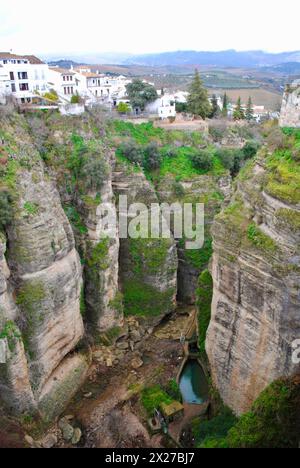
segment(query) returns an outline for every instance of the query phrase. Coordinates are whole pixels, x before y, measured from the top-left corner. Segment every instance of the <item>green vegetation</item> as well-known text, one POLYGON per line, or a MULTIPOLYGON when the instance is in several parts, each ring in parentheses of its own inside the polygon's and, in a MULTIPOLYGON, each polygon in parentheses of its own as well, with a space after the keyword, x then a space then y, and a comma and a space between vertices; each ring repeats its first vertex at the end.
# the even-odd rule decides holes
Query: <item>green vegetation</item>
POLYGON ((170 239, 145 239, 139 238, 137 239, 130 239, 130 253, 132 260, 134 264, 133 269, 134 273, 139 275, 144 274, 154 274, 164 267, 170 245, 170 239))
POLYGON ((122 315, 124 311, 124 302, 123 304, 124 299, 123 294, 119 291, 118 291, 115 296, 109 303, 109 307, 115 311, 120 315, 122 315))
POLYGON ((275 197, 289 203, 294 204, 300 203, 300 166, 298 162, 293 159, 291 150, 287 149, 282 149, 274 152, 271 156, 267 158, 267 167, 268 173, 266 186, 265 188, 266 192, 275 197))
POLYGON ((0 229, 4 229, 6 225, 10 223, 12 219, 13 214, 12 207, 12 198, 9 192, 5 191, 0 191, 0 229))
POLYGON ((144 407, 149 417, 153 416, 155 409, 160 409, 162 403, 171 404, 174 400, 158 385, 150 387, 143 390, 141 400, 144 407))
POLYGON ((123 102, 120 102, 117 107, 117 112, 121 114, 125 114, 129 113, 130 109, 130 107, 127 103, 123 102))
POLYGON ((172 399, 173 399, 177 401, 182 402, 182 396, 179 385, 178 384, 175 379, 171 379, 168 383, 166 388, 168 395, 172 397, 172 399))
POLYGON ((72 175, 74 184, 82 186, 87 190, 99 191, 102 187, 104 182, 107 178, 109 171, 109 169, 104 157, 102 145, 98 141, 94 140, 87 142, 84 141, 83 137, 73 133, 71 140, 73 148, 67 162, 67 166, 72 175))
POLYGON ((124 281, 124 304, 125 308, 124 312, 126 316, 134 315, 144 317, 155 317, 166 313, 171 310, 173 296, 175 292, 173 289, 162 293, 153 287, 142 282, 137 279, 132 279, 124 281))
POLYGON ((251 223, 248 228, 247 232, 247 236, 248 240, 250 240, 252 244, 261 249, 267 252, 273 252, 273 253, 277 251, 277 245, 273 239, 264 233, 259 229, 255 223, 251 223))
POLYGON ((158 96, 155 87, 138 79, 134 79, 131 84, 130 82, 126 87, 127 92, 132 108, 136 108, 142 111, 145 109, 146 105, 156 100, 158 96))
MULTIPOLYGON (((185 250, 185 256, 188 261, 196 268, 200 270, 206 267, 207 267, 209 261, 211 257, 213 252, 212 245, 212 239, 211 237, 207 237, 204 242, 203 248, 199 249, 185 250)), ((183 248, 184 246, 184 241, 181 241, 180 244, 183 248)))
POLYGON ((92 272, 97 274, 100 271, 106 270, 109 266, 109 256, 108 258, 109 244, 110 242, 108 238, 104 238, 94 246, 89 245, 89 253, 87 257, 87 266, 92 272))
POLYGON ((10 352, 14 351, 16 345, 16 341, 21 340, 22 336, 19 330, 16 325, 13 321, 8 321, 0 332, 0 339, 6 339, 10 352))
POLYGON ((25 311, 27 311, 29 315, 34 314, 38 308, 38 306, 45 297, 45 291, 43 283, 39 282, 32 281, 25 284, 20 290, 17 296, 16 303, 24 308, 25 311))
POLYGON ((80 214, 77 212, 76 208, 72 205, 64 205, 64 210, 73 228, 83 235, 86 234, 88 230, 83 221, 80 214))
POLYGON ((193 434, 195 438, 195 446, 198 448, 228 448, 228 444, 226 440, 226 437, 229 431, 236 423, 237 419, 229 408, 223 406, 218 415, 209 420, 201 420, 200 418, 196 418, 192 423, 192 428, 193 434))
POLYGON ((230 410, 222 405, 215 416, 210 420, 201 420, 198 418, 193 421, 192 426, 196 447, 201 448, 298 448, 299 438, 300 379, 294 378, 277 380, 264 390, 252 406, 251 410, 243 415, 238 419, 234 416, 230 410))
POLYGON ((241 101, 241 97, 239 95, 237 102, 233 115, 234 120, 244 120, 245 118, 245 114, 242 105, 241 101))
POLYGON ((199 278, 198 285, 196 292, 198 312, 199 334, 199 348, 201 354, 205 355, 205 345, 207 330, 210 322, 211 314, 211 306, 213 294, 213 281, 211 276, 208 270, 204 270, 201 274, 199 278))
POLYGON ((271 384, 259 397, 253 405, 251 411, 243 415, 237 423, 229 432, 227 439, 228 446, 234 448, 298 448, 299 440, 299 421, 300 393, 299 382, 295 379, 282 379, 271 384))
POLYGON ((300 229, 300 214, 298 211, 294 210, 286 209, 282 208, 276 211, 276 217, 281 225, 292 232, 296 234, 299 233, 300 229))
POLYGON ((25 201, 24 208, 28 215, 34 216, 38 213, 39 207, 36 203, 26 202, 25 201))
POLYGON ((189 93, 187 101, 188 107, 188 111, 192 114, 196 116, 200 117, 204 119, 210 115, 211 111, 211 106, 208 99, 208 95, 207 91, 202 82, 198 70, 196 70, 195 73, 194 78, 189 88, 189 93))
POLYGON ((251 121, 253 120, 254 116, 253 106, 252 99, 250 96, 247 103, 246 111, 245 112, 245 116, 246 120, 250 122, 251 121))
POLYGON ((194 167, 198 170, 203 171, 210 171, 213 167, 213 160, 211 152, 204 150, 199 150, 196 154, 192 155, 191 159, 194 167))
POLYGON ((78 91, 76 94, 71 97, 71 104, 79 104, 81 101, 80 94, 79 96, 78 91))

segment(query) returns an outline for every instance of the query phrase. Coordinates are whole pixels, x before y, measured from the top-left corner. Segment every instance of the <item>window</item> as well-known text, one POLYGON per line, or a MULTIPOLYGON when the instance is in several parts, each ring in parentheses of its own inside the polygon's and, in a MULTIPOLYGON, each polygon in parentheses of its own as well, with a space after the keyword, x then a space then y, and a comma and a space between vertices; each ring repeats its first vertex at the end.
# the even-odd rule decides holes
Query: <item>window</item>
POLYGON ((18 72, 18 79, 20 80, 24 80, 28 79, 28 75, 27 72, 18 72))
POLYGON ((73 94, 73 87, 71 87, 70 89, 71 91, 72 96, 73 94))
POLYGON ((10 80, 12 80, 13 82, 14 78, 14 73, 12 72, 10 72, 10 80))
POLYGON ((7 60, 3 60, 3 64, 7 64, 7 60))
POLYGON ((66 81, 66 76, 63 76, 63 81, 66 81))
POLYGON ((19 87, 20 89, 20 91, 27 91, 29 90, 29 86, 28 83, 20 83, 19 87))
POLYGON ((21 103, 24 104, 25 104, 25 98, 21 98, 21 103))
POLYGON ((16 87, 14 82, 13 84, 12 82, 11 87, 12 92, 16 92, 16 87))

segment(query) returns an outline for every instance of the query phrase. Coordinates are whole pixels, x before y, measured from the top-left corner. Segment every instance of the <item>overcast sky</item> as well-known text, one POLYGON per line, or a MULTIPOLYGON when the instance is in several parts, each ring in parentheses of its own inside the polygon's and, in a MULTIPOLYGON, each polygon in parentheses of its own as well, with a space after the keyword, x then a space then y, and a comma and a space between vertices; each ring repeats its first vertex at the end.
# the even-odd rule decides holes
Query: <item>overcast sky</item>
POLYGON ((214 50, 235 49, 240 50, 261 49, 273 52, 300 50, 299 23, 300 19, 300 0, 275 1, 271 0, 95 0, 55 0, 47 1, 41 0, 0 0, 0 51, 12 50, 16 53, 32 53, 36 54, 102 52, 146 53, 177 50, 214 50))

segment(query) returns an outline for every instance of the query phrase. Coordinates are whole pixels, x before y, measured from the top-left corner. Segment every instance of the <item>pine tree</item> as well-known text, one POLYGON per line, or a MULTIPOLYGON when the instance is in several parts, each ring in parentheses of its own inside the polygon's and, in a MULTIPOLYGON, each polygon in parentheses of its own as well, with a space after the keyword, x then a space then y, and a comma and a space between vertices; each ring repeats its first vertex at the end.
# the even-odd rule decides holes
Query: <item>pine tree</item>
POLYGON ((222 113, 223 117, 227 117, 228 115, 228 97, 226 93, 226 91, 223 97, 223 102, 222 113))
POLYGON ((245 115, 246 119, 246 120, 250 121, 253 120, 254 116, 253 106, 251 97, 249 97, 248 101, 245 115))
POLYGON ((245 114, 243 108, 242 109, 241 97, 239 97, 233 115, 234 120, 244 120, 245 118, 245 114))
POLYGON ((214 94, 212 95, 211 104, 211 112, 210 117, 212 118, 217 117, 220 111, 220 109, 218 105, 218 101, 216 95, 214 94))
POLYGON ((211 111, 211 106, 208 99, 208 94, 206 89, 204 88, 203 83, 200 77, 198 70, 196 70, 194 78, 189 88, 189 95, 187 101, 188 107, 188 111, 192 114, 196 116, 202 117, 204 119, 210 115, 211 111))

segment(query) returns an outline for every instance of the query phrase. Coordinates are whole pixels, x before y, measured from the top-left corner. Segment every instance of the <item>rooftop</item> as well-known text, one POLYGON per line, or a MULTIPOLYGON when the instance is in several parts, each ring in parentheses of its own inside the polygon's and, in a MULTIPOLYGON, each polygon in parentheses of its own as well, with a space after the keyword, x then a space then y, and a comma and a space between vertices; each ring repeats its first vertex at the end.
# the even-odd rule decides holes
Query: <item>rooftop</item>
POLYGON ((55 72, 59 73, 63 75, 75 75, 75 73, 70 70, 59 67, 49 67, 49 69, 55 72))
POLYGON ((161 403, 161 409, 165 417, 170 417, 184 410, 184 409, 183 405, 179 402, 177 401, 173 401, 171 404, 161 403))
POLYGON ((27 60, 32 64, 45 64, 39 58, 33 55, 19 55, 13 54, 9 52, 0 52, 0 59, 27 60))

